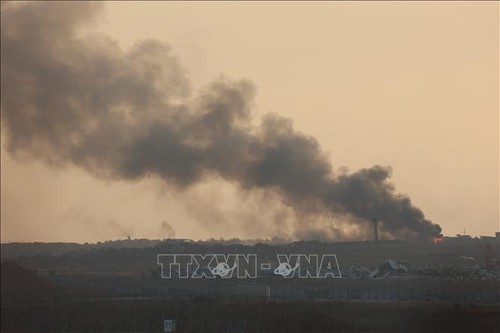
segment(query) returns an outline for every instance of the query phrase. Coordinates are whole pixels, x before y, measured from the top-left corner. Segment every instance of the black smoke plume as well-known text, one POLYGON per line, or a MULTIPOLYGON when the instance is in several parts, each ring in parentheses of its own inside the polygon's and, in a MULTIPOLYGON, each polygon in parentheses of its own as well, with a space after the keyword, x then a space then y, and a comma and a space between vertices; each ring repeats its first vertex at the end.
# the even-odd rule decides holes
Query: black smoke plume
POLYGON ((390 168, 376 166, 348 174, 334 174, 331 163, 315 139, 294 130, 291 120, 272 114, 265 116, 259 126, 252 125, 251 110, 255 88, 252 82, 218 79, 195 96, 190 93, 190 84, 178 60, 172 56, 168 46, 156 40, 141 41, 125 52, 111 37, 95 33, 81 34, 81 28, 95 24, 102 9, 100 3, 54 3, 37 2, 25 4, 2 3, 1 50, 1 92, 2 128, 5 132, 7 150, 15 156, 34 157, 55 165, 74 164, 99 177, 130 180, 142 178, 149 174, 157 174, 166 182, 180 190, 210 177, 220 177, 245 190, 263 189, 279 193, 284 203, 302 216, 325 214, 347 216, 352 223, 369 223, 369 218, 378 217, 381 230, 392 237, 429 237, 440 233, 440 227, 426 219, 421 210, 413 206, 409 198, 397 194, 389 182, 390 168))

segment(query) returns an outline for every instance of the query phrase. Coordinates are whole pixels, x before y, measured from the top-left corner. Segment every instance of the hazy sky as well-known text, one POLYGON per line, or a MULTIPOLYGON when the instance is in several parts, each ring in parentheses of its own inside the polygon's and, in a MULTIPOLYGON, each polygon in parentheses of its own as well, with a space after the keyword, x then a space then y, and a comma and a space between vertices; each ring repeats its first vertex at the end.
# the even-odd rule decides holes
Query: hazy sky
MULTIPOLYGON (((168 43, 186 71, 194 92, 220 76, 250 79, 257 87, 254 109, 256 122, 262 114, 273 112, 293 119, 295 129, 316 137, 336 169, 347 168, 352 171, 377 164, 391 166, 393 170, 391 181, 399 192, 410 196, 414 204, 423 210, 427 218, 442 226, 445 235, 466 232, 473 235, 491 235, 499 228, 499 2, 342 2, 338 3, 258 2, 210 3, 206 2, 160 3, 108 2, 95 29, 116 38, 124 50, 140 39, 154 38, 168 43)), ((279 199, 260 193, 242 194, 227 182, 211 181, 200 184, 180 195, 154 177, 129 182, 99 180, 77 167, 51 168, 36 160, 15 160, 3 149, 5 138, 2 134, 1 241, 93 241, 121 238, 126 236, 160 238, 166 232, 161 225, 165 220, 181 238, 234 237, 267 237, 287 234, 288 223, 265 223, 278 215, 287 217, 288 208, 265 204, 279 199)))

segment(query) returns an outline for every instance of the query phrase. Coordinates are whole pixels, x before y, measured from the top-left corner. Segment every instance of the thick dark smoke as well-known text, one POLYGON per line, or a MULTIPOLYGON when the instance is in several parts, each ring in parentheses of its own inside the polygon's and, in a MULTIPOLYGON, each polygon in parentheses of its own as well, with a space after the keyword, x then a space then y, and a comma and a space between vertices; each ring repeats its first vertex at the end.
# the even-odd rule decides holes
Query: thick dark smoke
POLYGON ((431 236, 440 232, 440 227, 426 220, 421 210, 413 206, 409 198, 395 194, 395 188, 388 182, 390 168, 376 166, 349 174, 334 175, 331 164, 315 139, 294 130, 291 120, 274 115, 264 117, 260 126, 251 125, 251 109, 255 88, 251 82, 218 79, 195 96, 191 95, 189 82, 176 58, 171 55, 169 47, 159 41, 147 40, 139 42, 129 50, 123 51, 112 38, 97 34, 82 34, 80 28, 93 24, 100 15, 102 4, 88 3, 56 3, 2 4, 1 59, 2 126, 7 138, 6 147, 11 154, 42 159, 51 164, 62 165, 69 163, 82 167, 99 177, 111 179, 140 179, 149 174, 157 174, 166 182, 180 190, 210 177, 220 177, 246 190, 263 189, 279 193, 284 203, 302 216, 317 216, 327 214, 347 216, 352 223, 364 223, 372 217, 379 218, 382 232, 393 237, 431 236))

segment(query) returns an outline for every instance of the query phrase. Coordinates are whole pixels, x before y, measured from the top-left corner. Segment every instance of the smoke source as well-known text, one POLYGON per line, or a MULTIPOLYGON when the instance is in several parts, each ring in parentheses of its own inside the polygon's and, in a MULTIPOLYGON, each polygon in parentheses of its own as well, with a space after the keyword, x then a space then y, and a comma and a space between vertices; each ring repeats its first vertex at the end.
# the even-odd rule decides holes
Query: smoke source
MULTIPOLYGON (((2 127, 7 137, 6 146, 8 153, 41 159, 52 165, 74 164, 101 178, 132 180, 155 174, 179 191, 210 177, 220 177, 246 191, 263 190, 278 192, 284 203, 305 219, 326 214, 347 217, 350 223, 365 223, 370 230, 369 218, 378 217, 381 232, 397 238, 430 237, 440 233, 440 227, 426 219, 422 211, 413 205, 409 198, 397 194, 389 182, 390 168, 375 166, 352 173, 335 175, 330 162, 315 139, 294 130, 291 120, 272 114, 265 116, 258 127, 251 124, 251 107, 255 89, 252 82, 218 79, 195 96, 191 94, 189 81, 167 45, 155 40, 140 41, 127 51, 122 50, 115 40, 103 34, 80 34, 81 28, 95 23, 102 8, 100 3, 35 3, 24 4, 2 4, 1 55, 2 81, 1 91, 2 127)), ((300 230, 307 230, 307 225, 301 225, 300 230)))

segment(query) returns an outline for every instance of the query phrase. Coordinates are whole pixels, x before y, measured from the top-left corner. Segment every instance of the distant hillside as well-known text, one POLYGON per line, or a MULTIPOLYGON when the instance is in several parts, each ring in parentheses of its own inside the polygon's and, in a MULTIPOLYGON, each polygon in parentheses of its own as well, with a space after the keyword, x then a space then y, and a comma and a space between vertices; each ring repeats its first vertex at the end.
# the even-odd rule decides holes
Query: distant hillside
POLYGON ((44 255, 53 255, 68 254, 92 249, 111 248, 146 248, 153 247, 159 244, 162 240, 138 239, 128 239, 124 240, 117 240, 94 243, 84 243, 86 244, 57 242, 51 243, 35 242, 19 243, 21 242, 1 244, 1 257, 23 256, 44 255))
POLYGON ((36 272, 25 268, 13 262, 8 261, 0 264, 1 272, 1 293, 2 297, 23 296, 45 296, 54 294, 56 288, 47 280, 37 275, 36 272))
POLYGON ((259 243, 276 245, 290 243, 290 240, 283 239, 275 237, 269 240, 259 239, 247 239, 243 240, 236 238, 224 240, 225 239, 211 239, 199 241, 194 241, 187 239, 167 239, 163 240, 157 239, 135 239, 111 240, 102 242, 81 244, 72 242, 21 242, 5 243, 1 244, 1 258, 13 257, 43 255, 54 255, 71 254, 96 249, 105 249, 112 248, 116 249, 125 248, 151 248, 163 243, 170 244, 189 243, 206 244, 233 245, 237 244, 242 245, 254 245, 259 243))

